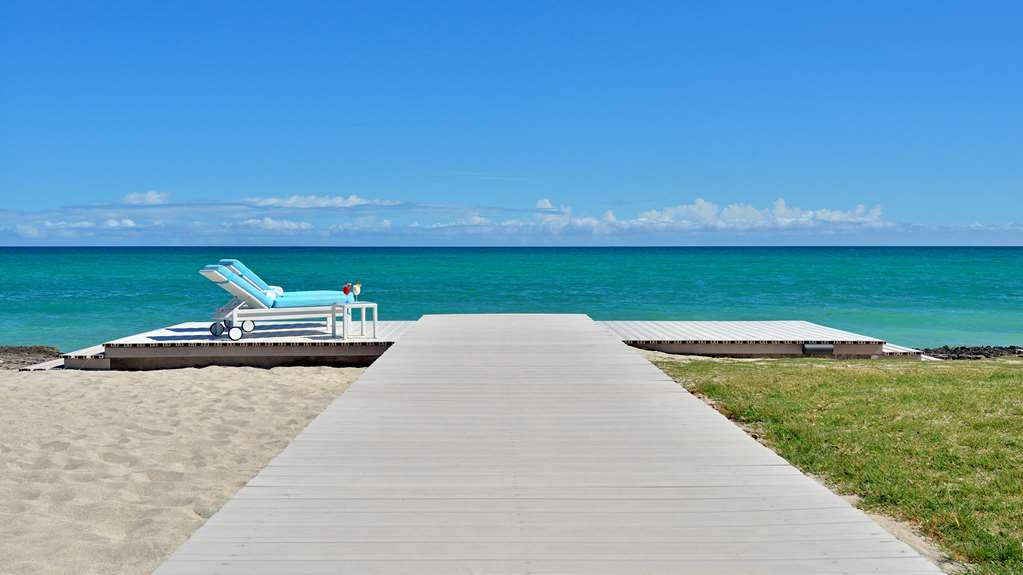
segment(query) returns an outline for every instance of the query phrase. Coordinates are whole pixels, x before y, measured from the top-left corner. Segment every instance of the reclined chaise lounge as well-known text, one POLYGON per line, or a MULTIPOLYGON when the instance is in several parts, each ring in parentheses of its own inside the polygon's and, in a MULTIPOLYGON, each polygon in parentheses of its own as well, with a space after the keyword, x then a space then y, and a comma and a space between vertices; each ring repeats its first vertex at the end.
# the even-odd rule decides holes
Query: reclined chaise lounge
POLYGON ((335 333, 335 317, 343 311, 343 305, 352 301, 351 296, 338 291, 299 291, 287 292, 282 288, 268 284, 238 260, 221 260, 219 264, 206 266, 198 272, 231 294, 234 298, 215 312, 213 316, 214 322, 210 327, 211 334, 218 337, 226 333, 231 340, 236 341, 255 328, 255 320, 326 319, 328 332, 335 333))
MULTIPOLYGON (((284 288, 269 284, 239 260, 235 259, 220 259, 218 264, 225 267, 247 282, 258 290, 264 292, 271 290, 280 295, 285 293, 284 288)), ((291 294, 302 293, 307 295, 316 294, 326 297, 333 296, 340 292, 325 290, 313 291, 291 292, 291 294)))

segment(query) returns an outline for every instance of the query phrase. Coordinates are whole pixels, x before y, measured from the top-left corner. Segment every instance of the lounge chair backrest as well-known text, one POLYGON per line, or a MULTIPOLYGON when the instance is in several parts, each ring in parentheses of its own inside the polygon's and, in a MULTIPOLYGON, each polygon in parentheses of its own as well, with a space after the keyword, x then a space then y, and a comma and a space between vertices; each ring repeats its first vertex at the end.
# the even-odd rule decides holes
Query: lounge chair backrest
POLYGON ((259 290, 263 291, 273 289, 266 282, 239 260, 235 259, 221 259, 218 263, 236 274, 253 285, 259 290))
POLYGON ((251 308, 273 308, 274 299, 266 293, 257 289, 250 283, 222 265, 208 265, 201 269, 199 273, 220 286, 234 296, 244 300, 251 308))

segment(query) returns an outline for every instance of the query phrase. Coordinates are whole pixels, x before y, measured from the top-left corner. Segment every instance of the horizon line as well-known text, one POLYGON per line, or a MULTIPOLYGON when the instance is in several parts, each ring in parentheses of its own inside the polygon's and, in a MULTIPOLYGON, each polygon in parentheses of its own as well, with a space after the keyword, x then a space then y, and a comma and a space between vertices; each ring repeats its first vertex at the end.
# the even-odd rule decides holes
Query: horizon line
POLYGON ((270 249, 318 248, 333 249, 337 248, 372 249, 561 249, 637 249, 664 248, 687 249, 744 248, 1007 248, 1012 249, 1023 248, 1023 244, 772 244, 738 245, 721 244, 717 245, 683 245, 661 244, 637 245, 491 245, 487 244, 471 245, 328 245, 321 244, 269 245, 218 244, 200 245, 188 245, 172 244, 162 245, 150 244, 128 245, 109 245, 105 244, 87 245, 38 244, 34 245, 0 245, 0 249, 79 248, 181 248, 197 249, 220 248, 270 249))

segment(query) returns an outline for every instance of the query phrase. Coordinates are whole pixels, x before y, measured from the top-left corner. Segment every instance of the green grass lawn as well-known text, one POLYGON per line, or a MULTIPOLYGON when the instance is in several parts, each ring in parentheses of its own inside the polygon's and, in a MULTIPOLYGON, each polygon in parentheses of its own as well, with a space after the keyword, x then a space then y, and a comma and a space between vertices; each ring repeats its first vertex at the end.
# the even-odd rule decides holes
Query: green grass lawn
POLYGON ((919 362, 888 360, 856 360, 789 359, 756 361, 660 360, 656 364, 691 391, 712 400, 720 410, 755 433, 787 460, 805 471, 822 477, 841 493, 861 496, 859 507, 913 523, 957 560, 971 564, 978 574, 1023 574, 1023 362, 1018 359, 971 361, 919 362))

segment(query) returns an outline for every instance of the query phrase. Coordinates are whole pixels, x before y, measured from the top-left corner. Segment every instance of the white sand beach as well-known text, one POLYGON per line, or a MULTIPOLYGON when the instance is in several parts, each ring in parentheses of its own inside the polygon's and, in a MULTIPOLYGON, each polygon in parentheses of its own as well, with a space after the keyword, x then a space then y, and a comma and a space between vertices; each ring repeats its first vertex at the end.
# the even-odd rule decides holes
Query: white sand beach
POLYGON ((6 575, 39 574, 148 574, 319 413, 363 372, 362 368, 295 367, 271 369, 213 367, 149 372, 0 371, 0 573, 6 575))

